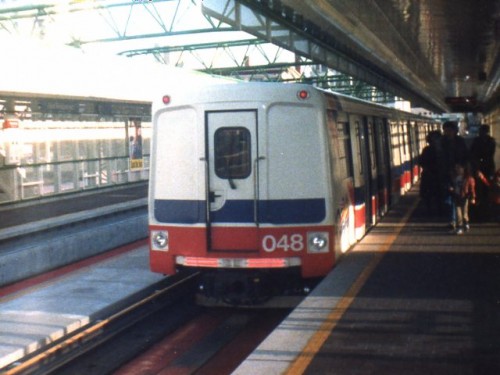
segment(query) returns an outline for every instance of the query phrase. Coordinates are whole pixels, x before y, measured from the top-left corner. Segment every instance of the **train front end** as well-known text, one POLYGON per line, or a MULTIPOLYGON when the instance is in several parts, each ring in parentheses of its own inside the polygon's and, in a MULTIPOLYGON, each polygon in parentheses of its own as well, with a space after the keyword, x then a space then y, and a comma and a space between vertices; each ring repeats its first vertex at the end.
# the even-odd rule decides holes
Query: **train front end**
POLYGON ((259 288, 271 288, 278 283, 289 282, 288 275, 294 273, 305 279, 325 276, 335 263, 334 219, 327 130, 325 124, 324 101, 321 95, 309 86, 242 83, 206 87, 202 90, 180 92, 164 97, 163 102, 155 107, 149 203, 150 255, 151 270, 169 275, 182 268, 198 268, 218 281, 209 288, 223 293, 249 284, 259 288), (216 284, 225 278, 230 285, 216 284))

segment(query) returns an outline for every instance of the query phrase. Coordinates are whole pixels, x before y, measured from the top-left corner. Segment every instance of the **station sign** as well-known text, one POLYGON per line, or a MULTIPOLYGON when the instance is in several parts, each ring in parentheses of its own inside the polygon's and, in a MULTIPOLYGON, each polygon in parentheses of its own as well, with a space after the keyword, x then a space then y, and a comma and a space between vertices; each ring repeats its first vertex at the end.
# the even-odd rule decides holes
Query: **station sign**
POLYGON ((143 169, 144 164, 143 155, 142 123, 140 118, 130 118, 128 132, 129 138, 129 149, 130 165, 130 169, 133 170, 143 169))

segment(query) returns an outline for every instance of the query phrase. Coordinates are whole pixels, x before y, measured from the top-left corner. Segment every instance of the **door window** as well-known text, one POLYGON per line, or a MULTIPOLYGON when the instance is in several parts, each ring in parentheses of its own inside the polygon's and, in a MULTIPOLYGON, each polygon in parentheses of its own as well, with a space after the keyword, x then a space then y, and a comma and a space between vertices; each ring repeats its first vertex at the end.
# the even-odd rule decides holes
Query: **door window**
POLYGON ((243 179, 248 177, 251 173, 251 135, 249 129, 242 127, 233 127, 229 128, 221 128, 216 131, 214 135, 214 144, 215 172, 218 177, 222 179, 243 179))

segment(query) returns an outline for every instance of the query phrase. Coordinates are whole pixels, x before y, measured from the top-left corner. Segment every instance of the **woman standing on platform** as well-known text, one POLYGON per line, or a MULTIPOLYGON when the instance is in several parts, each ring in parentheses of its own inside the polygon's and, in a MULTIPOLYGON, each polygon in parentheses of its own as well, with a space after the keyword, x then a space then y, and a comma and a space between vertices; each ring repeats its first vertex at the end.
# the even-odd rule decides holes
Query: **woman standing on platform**
POLYGON ((437 215, 441 215, 443 210, 444 195, 443 190, 443 169, 442 162, 443 158, 441 146, 441 132, 437 130, 431 132, 426 136, 427 145, 423 150, 419 158, 419 164, 422 169, 420 188, 420 196, 424 201, 426 205, 428 213, 431 215, 434 207, 437 215))
POLYGON ((474 174, 476 178, 476 187, 478 201, 475 210, 479 219, 488 220, 493 212, 488 197, 490 194, 489 187, 495 173, 495 166, 494 157, 496 149, 496 142, 494 138, 490 136, 490 127, 485 124, 480 126, 479 130, 479 134, 473 141, 470 149, 471 161, 474 174))

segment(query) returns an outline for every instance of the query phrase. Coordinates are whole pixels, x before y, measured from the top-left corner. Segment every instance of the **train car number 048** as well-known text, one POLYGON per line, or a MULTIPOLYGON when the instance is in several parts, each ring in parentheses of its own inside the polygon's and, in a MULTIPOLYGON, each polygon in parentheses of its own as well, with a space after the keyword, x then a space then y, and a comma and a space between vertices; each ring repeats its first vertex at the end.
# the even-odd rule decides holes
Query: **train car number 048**
POLYGON ((304 248, 304 240, 303 235, 299 234, 293 234, 289 235, 285 234, 280 237, 276 237, 272 235, 267 235, 263 237, 262 242, 262 248, 267 252, 273 252, 278 249, 282 250, 286 252, 290 250, 296 252, 302 251, 304 248))

